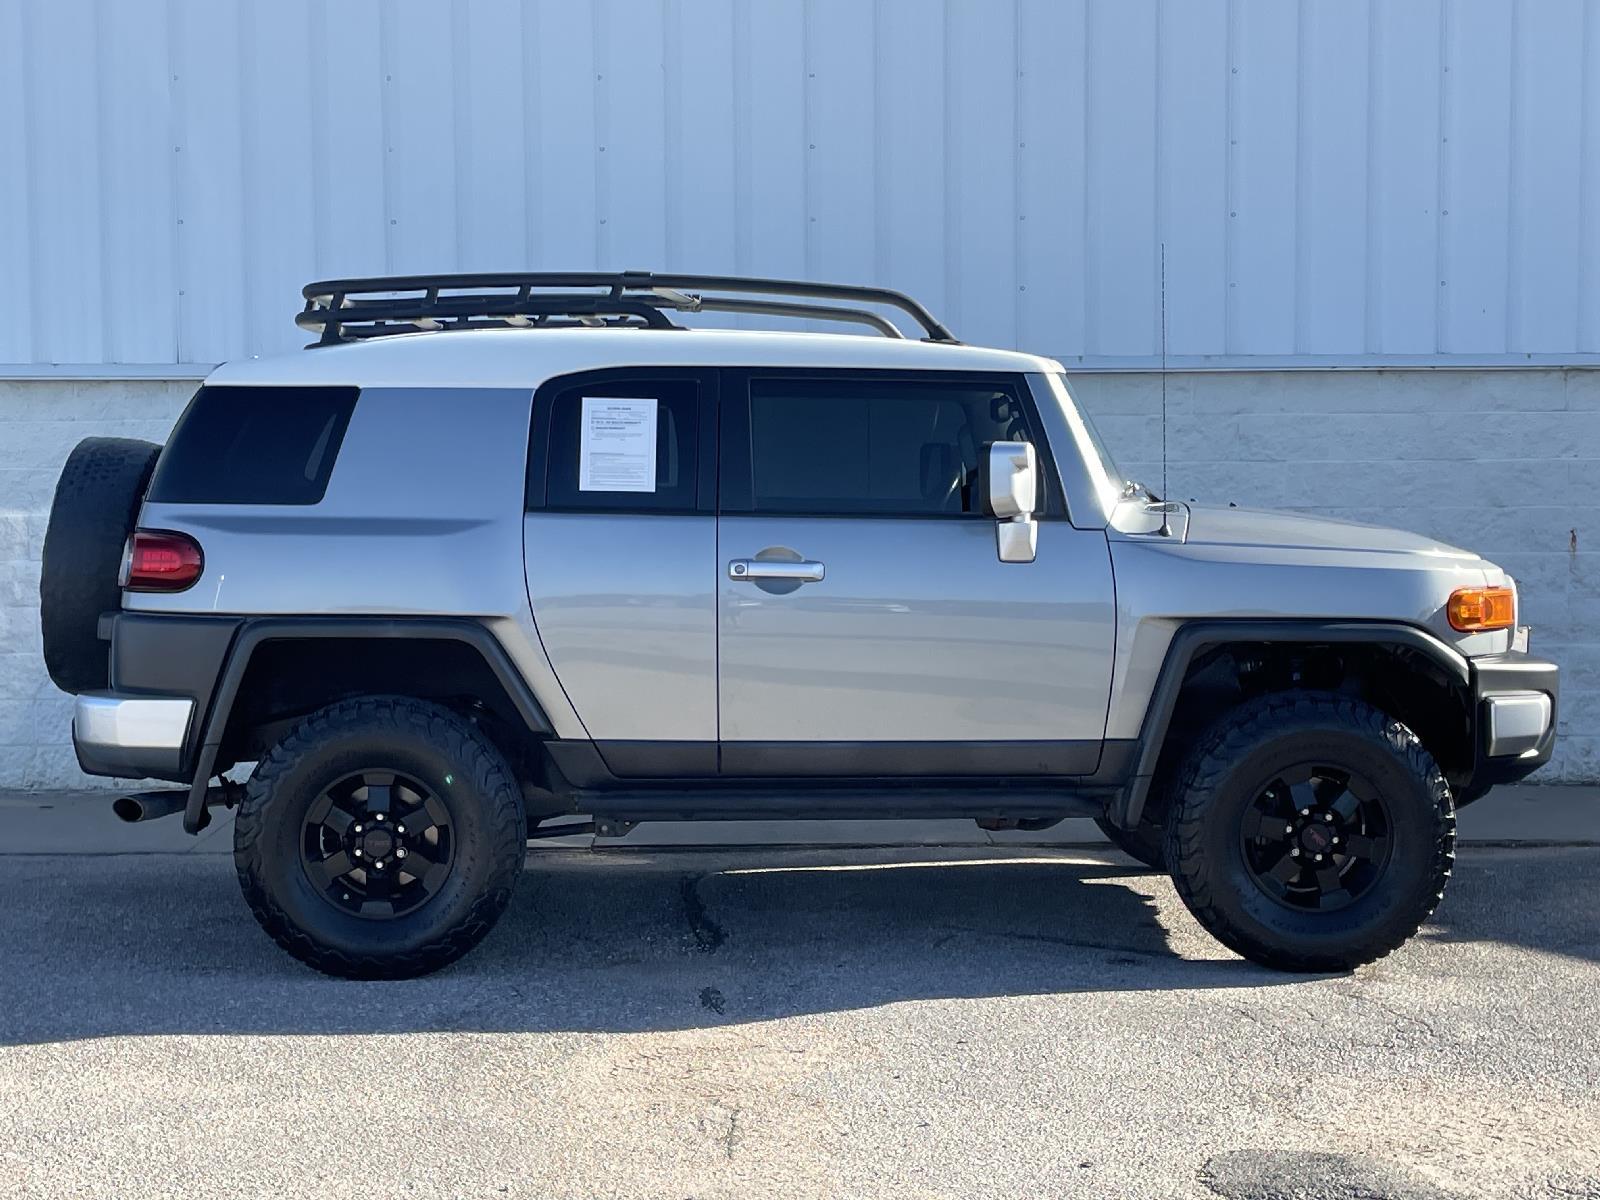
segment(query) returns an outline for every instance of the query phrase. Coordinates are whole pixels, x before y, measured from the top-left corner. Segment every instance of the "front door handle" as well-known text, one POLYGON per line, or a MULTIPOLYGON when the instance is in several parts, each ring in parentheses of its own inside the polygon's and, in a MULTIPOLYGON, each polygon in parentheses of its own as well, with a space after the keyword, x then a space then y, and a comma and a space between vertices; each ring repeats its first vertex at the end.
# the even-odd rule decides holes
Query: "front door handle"
POLYGON ((734 580, 772 580, 802 582, 815 582, 823 580, 825 575, 825 566, 822 562, 749 559, 735 559, 728 563, 728 576, 734 580))

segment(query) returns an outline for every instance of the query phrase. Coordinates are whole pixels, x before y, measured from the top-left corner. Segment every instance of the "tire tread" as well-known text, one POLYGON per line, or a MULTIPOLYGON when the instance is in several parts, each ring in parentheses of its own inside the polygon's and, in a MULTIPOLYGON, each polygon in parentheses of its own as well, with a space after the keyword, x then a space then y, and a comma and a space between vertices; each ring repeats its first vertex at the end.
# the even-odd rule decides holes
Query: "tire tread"
POLYGON ((1455 862, 1456 817, 1450 789, 1436 762, 1408 727, 1362 700, 1328 693, 1292 692, 1274 694, 1249 702, 1224 717, 1194 748, 1182 769, 1167 828, 1166 855, 1179 896, 1204 927, 1231 950, 1264 965, 1304 972, 1347 969, 1383 958, 1403 944, 1437 910, 1455 862), (1435 836, 1429 885, 1421 890, 1408 917, 1355 942, 1340 956, 1265 947, 1237 926, 1218 903, 1202 842, 1213 800, 1230 771, 1253 749, 1271 737, 1299 728, 1325 728, 1331 724, 1385 743, 1413 777, 1423 782, 1433 805, 1435 836))
POLYGON ((40 620, 46 668, 57 688, 72 694, 106 688, 109 675, 109 646, 98 638, 97 625, 101 613, 119 608, 122 594, 117 579, 124 545, 134 525, 161 448, 154 443, 135 439, 94 437, 81 440, 66 459, 54 492, 41 555, 40 620))
POLYGON ((520 791, 502 754, 464 719, 439 705, 403 697, 364 697, 339 702, 309 715, 280 740, 258 765, 249 782, 235 819, 235 867, 244 898, 258 923, 286 952, 326 974, 358 979, 398 979, 425 975, 453 962, 483 939, 507 907, 525 854, 527 826, 520 791), (281 777, 301 758, 336 736, 382 723, 441 749, 458 761, 477 795, 487 802, 492 860, 496 863, 494 880, 474 900, 466 917, 417 949, 397 954, 355 955, 325 946, 292 922, 274 898, 261 873, 264 857, 260 844, 266 807, 273 802, 281 777))

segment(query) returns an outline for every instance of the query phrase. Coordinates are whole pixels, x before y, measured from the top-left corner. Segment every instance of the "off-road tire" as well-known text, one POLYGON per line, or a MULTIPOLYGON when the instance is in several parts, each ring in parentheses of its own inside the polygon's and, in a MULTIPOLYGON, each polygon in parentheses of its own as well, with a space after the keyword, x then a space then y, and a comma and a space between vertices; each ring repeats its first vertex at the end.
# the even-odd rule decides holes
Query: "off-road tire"
POLYGON ((98 638, 97 624, 102 613, 119 609, 122 594, 117 580, 126 541, 132 530, 161 447, 147 441, 115 438, 86 438, 70 452, 57 483, 43 546, 40 583, 40 615, 46 668, 58 688, 73 694, 107 688, 109 681, 109 645, 98 638))
POLYGON ((1165 832, 1163 828, 1142 822, 1133 830, 1123 830, 1104 816, 1097 816, 1094 820, 1099 829, 1115 847, 1147 867, 1161 871, 1165 871, 1165 832))
POLYGON ((1199 922, 1223 944, 1250 960, 1278 969, 1306 972, 1345 971, 1385 956, 1414 935, 1440 902, 1454 862, 1455 814, 1450 789, 1435 761, 1408 727, 1364 702, 1330 692, 1281 693, 1250 701, 1226 715, 1200 741, 1186 760, 1168 817, 1166 855, 1179 896, 1199 922), (1362 770, 1382 791, 1392 820, 1393 847, 1379 879, 1348 907, 1326 912, 1293 910, 1270 898, 1250 875, 1241 843, 1242 814, 1275 769, 1295 756, 1362 770))
POLYGON ((343 701, 308 715, 261 759, 245 790, 235 823, 235 866, 245 900, 259 924, 289 953, 323 973, 352 979, 398 979, 426 975, 456 960, 482 940, 508 905, 525 857, 527 826, 520 789, 502 754, 466 719, 439 705, 403 697, 373 697, 343 701), (450 811, 455 860, 442 889, 414 911, 388 919, 368 920, 337 908, 312 885, 301 862, 300 841, 306 812, 321 792, 342 774, 376 767, 395 770, 426 784, 450 811))

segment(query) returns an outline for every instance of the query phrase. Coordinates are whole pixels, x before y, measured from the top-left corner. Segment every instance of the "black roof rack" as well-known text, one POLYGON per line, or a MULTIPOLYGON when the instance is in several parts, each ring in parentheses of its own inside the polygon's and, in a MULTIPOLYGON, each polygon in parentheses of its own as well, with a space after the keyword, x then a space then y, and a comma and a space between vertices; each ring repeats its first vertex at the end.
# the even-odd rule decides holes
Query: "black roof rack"
POLYGON ((630 271, 617 273, 489 273, 396 276, 317 281, 303 288, 306 306, 296 317, 298 327, 320 335, 320 345, 426 330, 519 326, 600 325, 677 329, 666 312, 726 312, 843 321, 867 325, 892 338, 903 338, 903 332, 889 319, 869 309, 816 301, 854 302, 895 308, 919 323, 928 341, 956 343, 952 333, 918 302, 898 291, 872 287, 757 278, 630 271))

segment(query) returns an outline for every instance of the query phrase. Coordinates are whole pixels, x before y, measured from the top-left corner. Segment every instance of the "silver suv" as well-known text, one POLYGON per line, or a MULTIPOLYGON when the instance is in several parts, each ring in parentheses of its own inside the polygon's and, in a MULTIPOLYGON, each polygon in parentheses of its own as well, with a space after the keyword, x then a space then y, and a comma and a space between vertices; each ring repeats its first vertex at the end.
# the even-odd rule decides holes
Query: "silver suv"
POLYGON ((1169 870, 1194 917, 1238 954, 1287 970, 1343 970, 1387 954, 1414 933, 1439 902, 1453 859, 1455 808, 1549 760, 1556 726, 1557 667, 1527 655, 1513 580, 1475 554, 1401 532, 1321 519, 1162 501, 1118 471, 1053 360, 960 344, 922 306, 895 291, 778 281, 627 273, 417 277, 313 283, 297 322, 320 336, 304 353, 223 365, 201 387, 165 445, 91 438, 73 450, 58 486, 44 550, 42 617, 51 676, 77 698, 72 735, 85 772, 180 784, 115 801, 128 820, 177 814, 196 832, 216 805, 236 806, 236 868, 250 910, 284 949, 325 972, 360 977, 416 976, 456 959, 484 936, 506 906, 531 837, 659 819, 971 817, 988 829, 1031 828, 1089 815, 1135 859, 1169 870), (861 322, 864 335, 681 328, 683 312, 861 322), (254 762, 242 788, 222 773, 254 762))

